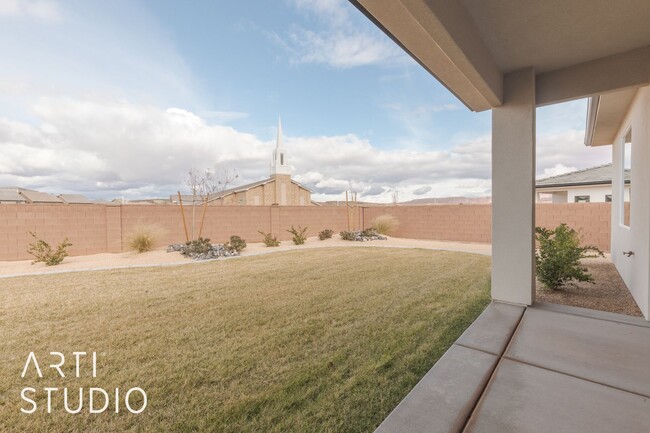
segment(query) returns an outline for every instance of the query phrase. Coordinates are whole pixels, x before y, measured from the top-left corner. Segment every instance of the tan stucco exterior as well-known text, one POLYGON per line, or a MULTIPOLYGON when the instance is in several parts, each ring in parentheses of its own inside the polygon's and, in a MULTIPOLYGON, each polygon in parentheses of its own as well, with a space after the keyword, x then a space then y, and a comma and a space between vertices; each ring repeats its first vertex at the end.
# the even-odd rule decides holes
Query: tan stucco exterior
POLYGON ((311 191, 298 183, 292 180, 290 175, 278 174, 272 176, 267 180, 251 186, 233 190, 227 193, 221 198, 211 201, 210 204, 215 205, 261 206, 277 205, 284 206, 309 206, 313 205, 311 198, 311 191))

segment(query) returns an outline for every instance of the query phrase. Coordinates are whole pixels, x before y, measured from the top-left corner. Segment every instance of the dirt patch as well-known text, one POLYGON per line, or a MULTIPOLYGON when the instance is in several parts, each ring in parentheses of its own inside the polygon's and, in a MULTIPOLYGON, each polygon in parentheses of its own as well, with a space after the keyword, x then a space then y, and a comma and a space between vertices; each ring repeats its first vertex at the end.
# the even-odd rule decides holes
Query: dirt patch
POLYGON ((586 259, 582 262, 595 279, 595 284, 585 283, 576 283, 555 291, 547 289, 538 281, 536 301, 542 302, 560 304, 641 317, 642 314, 614 265, 609 259, 586 259))

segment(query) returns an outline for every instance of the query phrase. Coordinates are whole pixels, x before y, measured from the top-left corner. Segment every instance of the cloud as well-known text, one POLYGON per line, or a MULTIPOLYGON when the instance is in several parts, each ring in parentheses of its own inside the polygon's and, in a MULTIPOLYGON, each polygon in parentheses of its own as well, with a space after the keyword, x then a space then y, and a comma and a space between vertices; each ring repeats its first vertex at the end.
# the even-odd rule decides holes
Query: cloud
POLYGON ((58 21, 63 17, 58 3, 50 0, 0 0, 0 16, 14 16, 12 17, 25 16, 32 17, 46 21, 58 21))
POLYGON ((540 178, 545 178, 559 175, 572 172, 578 170, 576 167, 568 167, 563 164, 559 163, 552 167, 545 168, 540 178))
POLYGON ((429 185, 425 185, 417 188, 411 192, 415 195, 422 195, 427 193, 431 191, 432 189, 433 188, 429 185))
POLYGON ((204 111, 200 113, 204 117, 217 123, 228 123, 239 120, 244 119, 249 117, 248 113, 241 112, 221 111, 204 111))
MULTIPOLYGON (((32 124, 0 117, 0 185, 15 185, 59 193, 79 192, 95 198, 166 196, 182 188, 183 177, 190 168, 222 167, 238 169, 240 184, 267 178, 271 152, 275 144, 273 134, 266 140, 226 125, 216 125, 196 113, 180 108, 165 109, 118 99, 85 99, 49 97, 40 99, 29 108, 36 121, 32 124)), ((414 150, 377 148, 368 139, 352 134, 329 136, 291 136, 291 124, 285 126, 285 142, 295 179, 313 190, 315 200, 337 200, 348 189, 379 201, 390 202, 390 191, 399 190, 401 201, 424 196, 482 196, 490 194, 491 163, 490 137, 486 135, 456 143, 444 150, 414 150)), ((611 150, 587 148, 581 144, 582 132, 571 130, 565 133, 540 136, 538 151, 538 173, 549 173, 574 165, 580 168, 609 162, 611 150)))
POLYGON ((289 54, 291 61, 298 63, 313 63, 324 64, 338 68, 349 68, 367 65, 384 64, 402 64, 409 58, 373 25, 353 19, 350 12, 353 7, 343 0, 293 0, 289 3, 300 11, 317 19, 317 24, 309 29, 294 24, 285 34, 269 33, 269 37, 289 54))

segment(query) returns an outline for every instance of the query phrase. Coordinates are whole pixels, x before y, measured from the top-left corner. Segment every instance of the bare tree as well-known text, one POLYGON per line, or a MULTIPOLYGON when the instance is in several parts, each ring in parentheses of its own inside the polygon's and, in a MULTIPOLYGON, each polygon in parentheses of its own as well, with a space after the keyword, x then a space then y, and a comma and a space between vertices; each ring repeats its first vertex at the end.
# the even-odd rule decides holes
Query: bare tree
MULTIPOLYGON (((189 170, 185 180, 185 185, 192 196, 192 240, 195 236, 195 224, 196 208, 197 204, 205 204, 211 200, 218 199, 227 188, 238 176, 236 170, 224 169, 218 170, 209 168, 202 171, 195 168, 189 170)), ((221 202, 223 205, 223 198, 221 202)))
POLYGON ((392 201, 393 205, 397 205, 399 201, 399 191, 400 190, 396 189, 392 191, 391 196, 392 201))

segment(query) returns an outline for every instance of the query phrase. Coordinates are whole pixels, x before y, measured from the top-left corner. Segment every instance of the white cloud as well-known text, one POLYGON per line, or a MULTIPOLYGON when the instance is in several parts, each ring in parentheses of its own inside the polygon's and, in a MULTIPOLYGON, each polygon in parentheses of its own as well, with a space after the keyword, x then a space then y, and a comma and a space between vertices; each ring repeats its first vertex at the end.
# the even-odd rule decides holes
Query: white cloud
POLYGON ((58 21, 63 17, 58 3, 50 0, 0 0, 0 16, 27 16, 37 18, 46 21, 58 21))
POLYGON ((540 178, 545 178, 559 175, 572 172, 578 170, 576 167, 568 167, 563 164, 559 163, 552 167, 545 168, 540 178))
POLYGON ((272 39, 288 52, 292 61, 298 63, 317 63, 324 64, 338 68, 348 68, 366 65, 403 63, 408 57, 373 25, 360 25, 352 20, 349 11, 353 8, 348 2, 341 0, 293 0, 289 2, 298 9, 311 16, 317 17, 319 25, 309 29, 295 25, 285 34, 269 33, 272 39), (320 26, 318 30, 312 29, 320 26))
POLYGON ((429 185, 424 185, 413 190, 412 193, 415 195, 422 195, 427 193, 431 191, 432 189, 433 188, 429 185))
MULTIPOLYGON (((228 126, 211 124, 203 117, 182 108, 161 109, 153 106, 135 104, 125 100, 83 99, 50 97, 41 99, 31 106, 31 113, 39 122, 35 125, 0 118, 0 185, 15 185, 55 192, 81 192, 95 198, 165 196, 182 188, 183 177, 189 168, 225 167, 238 169, 241 184, 268 177, 269 161, 275 138, 263 139, 228 126)), ((491 160, 489 135, 457 143, 447 150, 378 149, 368 140, 355 135, 295 137, 290 135, 291 125, 285 124, 285 141, 295 179, 311 188, 317 201, 341 199, 343 191, 351 189, 374 200, 389 202, 391 190, 400 190, 400 201, 420 197, 466 196, 490 195, 491 160)), ((551 173, 574 167, 582 168, 608 162, 610 150, 585 148, 581 143, 583 132, 571 130, 565 133, 539 136, 538 173, 551 173)))

